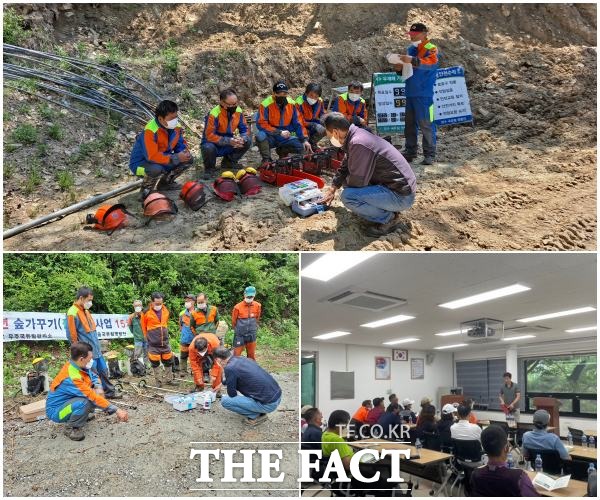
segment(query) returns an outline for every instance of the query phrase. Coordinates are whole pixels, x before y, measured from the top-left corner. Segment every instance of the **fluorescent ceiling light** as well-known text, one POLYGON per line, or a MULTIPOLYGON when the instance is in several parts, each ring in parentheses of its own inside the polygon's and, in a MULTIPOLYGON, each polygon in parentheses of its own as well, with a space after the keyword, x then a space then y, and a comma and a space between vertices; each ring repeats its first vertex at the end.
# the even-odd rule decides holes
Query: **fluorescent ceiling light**
POLYGON ((313 339, 325 340, 343 336, 352 334, 350 333, 352 332, 339 331, 335 331, 333 332, 327 333, 316 336, 313 337, 313 339))
POLYGON ((577 314, 588 312, 595 311, 595 308, 587 306, 589 307, 584 307, 575 309, 567 310, 536 316, 518 319, 516 321, 524 323, 543 320, 548 319, 555 318, 577 314))
POLYGON ((437 333, 434 335, 439 336, 446 336, 459 335, 461 332, 461 330, 452 330, 454 331, 449 331, 437 333))
POLYGON ((582 332, 593 331, 597 330, 597 326, 591 326, 589 327, 576 328, 574 329, 565 330, 565 332, 570 333, 577 333, 582 332))
POLYGON ((459 343, 461 344, 448 345, 435 347, 434 349, 440 350, 444 349, 448 349, 460 347, 468 345, 469 344, 463 343, 459 343))
POLYGON ((321 257, 303 269, 300 274, 304 277, 315 279, 322 281, 327 281, 357 265, 362 262, 374 256, 376 252, 330 252, 321 257))
POLYGON ((531 288, 518 284, 513 285, 497 289, 456 300, 441 304, 438 306, 450 309, 455 309, 491 300, 529 290, 531 288))
POLYGON ((392 341, 384 342, 382 343, 385 345, 395 345, 405 343, 412 342, 420 340, 419 338, 403 338, 405 339, 400 339, 392 341))
POLYGON ((404 321, 411 319, 414 319, 414 316, 404 315, 398 315, 391 317, 360 325, 362 327, 375 328, 404 321))
POLYGON ((302 358, 307 359, 314 358, 314 354, 309 354, 311 355, 302 355, 302 358))
POLYGON ((533 335, 520 335, 522 336, 518 336, 506 337, 501 340, 505 341, 519 340, 523 339, 534 338, 537 336, 533 335))

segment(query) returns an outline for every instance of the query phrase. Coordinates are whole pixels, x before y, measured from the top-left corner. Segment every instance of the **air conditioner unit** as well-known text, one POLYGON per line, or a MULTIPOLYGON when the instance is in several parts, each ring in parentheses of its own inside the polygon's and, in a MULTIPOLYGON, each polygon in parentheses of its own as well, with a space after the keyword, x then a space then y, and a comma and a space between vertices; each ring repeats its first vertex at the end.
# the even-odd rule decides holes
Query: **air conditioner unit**
POLYGON ((335 305, 342 305, 359 309, 373 311, 383 311, 405 305, 407 303, 406 299, 400 298, 367 290, 353 289, 346 289, 326 298, 320 300, 320 302, 326 302, 335 305))
POLYGON ((464 342, 475 343, 487 343, 500 341, 504 336, 504 325, 503 321, 487 318, 482 318, 461 323, 460 326, 462 339, 464 342))

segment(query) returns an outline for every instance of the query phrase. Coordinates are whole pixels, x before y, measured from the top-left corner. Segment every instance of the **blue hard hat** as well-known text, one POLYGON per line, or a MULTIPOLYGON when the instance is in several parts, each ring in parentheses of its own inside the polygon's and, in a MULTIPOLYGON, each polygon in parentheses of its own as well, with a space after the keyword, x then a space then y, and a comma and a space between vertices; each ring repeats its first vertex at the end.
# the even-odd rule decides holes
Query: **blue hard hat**
POLYGON ((245 296, 255 296, 256 294, 256 288, 253 286, 250 286, 246 287, 244 292, 245 296))

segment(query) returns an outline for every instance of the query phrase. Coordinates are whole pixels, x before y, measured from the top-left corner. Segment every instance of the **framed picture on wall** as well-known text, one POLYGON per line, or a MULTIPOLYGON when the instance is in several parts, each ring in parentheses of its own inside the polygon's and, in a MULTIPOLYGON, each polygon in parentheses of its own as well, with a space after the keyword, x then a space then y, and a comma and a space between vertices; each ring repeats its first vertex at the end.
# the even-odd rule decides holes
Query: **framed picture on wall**
POLYGON ((394 349, 392 350, 393 360, 396 361, 408 361, 408 350, 394 349))
POLYGON ((411 358, 411 379, 416 380, 420 379, 424 379, 424 358, 411 358))
POLYGON ((390 367, 391 361, 390 357, 375 356, 375 380, 390 380, 391 376, 390 367))

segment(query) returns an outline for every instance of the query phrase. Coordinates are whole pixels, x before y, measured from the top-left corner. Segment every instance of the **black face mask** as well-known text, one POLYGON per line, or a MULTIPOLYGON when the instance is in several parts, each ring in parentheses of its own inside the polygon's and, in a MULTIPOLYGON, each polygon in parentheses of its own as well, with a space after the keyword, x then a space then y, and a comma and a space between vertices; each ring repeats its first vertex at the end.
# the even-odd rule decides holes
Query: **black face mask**
POLYGON ((226 107, 227 112, 230 114, 232 114, 236 112, 237 108, 237 106, 229 106, 231 107, 226 107))
POLYGON ((287 102, 287 97, 285 96, 278 96, 274 98, 278 106, 284 106, 287 102))

